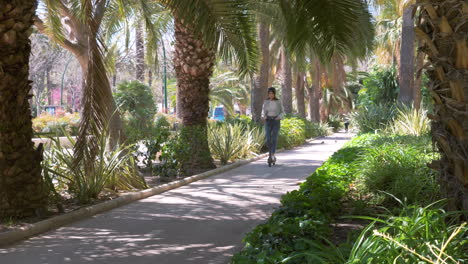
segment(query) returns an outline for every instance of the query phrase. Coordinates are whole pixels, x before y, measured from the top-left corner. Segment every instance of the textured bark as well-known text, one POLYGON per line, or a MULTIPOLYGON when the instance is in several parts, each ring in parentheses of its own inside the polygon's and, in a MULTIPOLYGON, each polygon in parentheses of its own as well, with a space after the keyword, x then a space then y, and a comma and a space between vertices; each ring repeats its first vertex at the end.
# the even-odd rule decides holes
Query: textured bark
POLYGON ((468 14, 468 4, 462 0, 434 0, 422 6, 423 23, 418 28, 417 34, 424 39, 426 44, 423 49, 427 56, 430 63, 427 68, 427 72, 430 82, 428 87, 435 102, 434 115, 430 115, 432 121, 432 135, 441 154, 441 159, 432 163, 431 167, 436 168, 440 171, 443 191, 450 200, 449 205, 449 210, 468 210, 468 71, 468 26, 465 19, 468 14))
POLYGON ((300 117, 305 118, 306 118, 305 103, 305 90, 304 92, 305 83, 304 81, 305 75, 302 71, 297 74, 296 85, 296 96, 298 112, 300 117))
MULTIPOLYGON (((413 93, 414 103, 414 107, 419 110, 421 106, 422 97, 421 93, 422 85, 422 68, 424 67, 424 63, 425 55, 423 52, 418 52, 417 56, 416 57, 416 75, 414 85, 413 93)), ((422 45, 417 45, 420 46, 422 45)))
POLYGON ((182 171, 187 175, 191 175, 214 168, 215 168, 208 145, 207 136, 207 120, 209 109, 209 80, 212 74, 215 60, 215 52, 205 47, 201 39, 195 36, 192 29, 184 24, 177 18, 175 18, 175 43, 174 64, 177 80, 178 104, 178 109, 184 128, 184 134, 185 143, 189 144, 189 157, 182 159, 182 171))
POLYGON ((270 57, 270 51, 269 47, 270 41, 270 24, 260 23, 259 26, 259 32, 258 34, 260 50, 261 50, 262 59, 259 73, 254 76, 254 88, 252 102, 252 117, 255 122, 260 122, 261 118, 263 103, 266 98, 267 94, 269 74, 270 66, 269 67, 270 57))
POLYGON ((320 122, 320 105, 321 83, 321 66, 320 64, 317 60, 315 63, 315 71, 311 72, 311 76, 313 76, 313 83, 311 87, 308 87, 309 97, 309 116, 311 121, 316 122, 320 122))
POLYGON ((282 91, 281 98, 283 105, 285 114, 292 114, 293 110, 292 103, 292 71, 288 55, 284 46, 283 46, 281 50, 281 87, 282 91))
POLYGON ((139 21, 136 28, 136 80, 141 81, 139 82, 144 82, 145 76, 144 77, 145 69, 145 56, 144 45, 143 26, 143 22, 139 21))
POLYGON ((398 101, 405 104, 409 105, 413 103, 414 69, 414 46, 415 40, 414 25, 413 16, 412 18, 413 7, 409 7, 404 10, 403 17, 402 31, 400 59, 399 83, 400 87, 400 92, 398 97, 398 101))
POLYGON ((33 135, 30 106, 28 102, 31 86, 28 80, 29 70, 29 58, 31 50, 29 38, 33 21, 32 19, 37 6, 37 1, 27 0, 5 0, 0 5, 0 63, 1 67, 0 74, 0 218, 11 217, 24 217, 36 214, 44 208, 46 203, 46 194, 43 189, 43 183, 41 172, 42 148, 35 149, 32 140, 33 135))

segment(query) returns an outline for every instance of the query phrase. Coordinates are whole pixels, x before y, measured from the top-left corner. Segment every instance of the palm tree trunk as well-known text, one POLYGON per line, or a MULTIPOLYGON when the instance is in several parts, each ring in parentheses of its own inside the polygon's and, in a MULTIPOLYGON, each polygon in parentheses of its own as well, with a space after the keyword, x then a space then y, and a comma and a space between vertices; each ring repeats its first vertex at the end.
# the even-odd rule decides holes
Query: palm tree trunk
POLYGON ((144 82, 145 76, 144 77, 145 69, 145 59, 144 44, 143 29, 143 25, 142 21, 139 21, 136 27, 136 80, 141 81, 139 82, 144 82))
POLYGON ((193 30, 176 17, 175 20, 175 43, 174 64, 177 80, 177 87, 180 113, 182 121, 184 127, 181 133, 181 140, 188 145, 188 157, 179 157, 182 164, 182 173, 189 175, 196 174, 210 169, 215 168, 208 145, 207 136, 207 120, 209 109, 209 80, 212 74, 215 60, 215 52, 205 47, 202 41, 194 35, 193 30))
POLYGON ((464 17, 468 14, 468 4, 462 0, 447 1, 443 0, 434 0, 422 6, 422 25, 418 27, 417 32, 418 36, 425 40, 424 51, 427 55, 431 65, 427 70, 430 83, 428 85, 435 103, 432 125, 432 135, 441 153, 440 161, 433 162, 431 167, 436 168, 440 171, 443 190, 446 196, 450 199, 449 210, 468 210, 468 100, 468 40, 459 36, 468 36, 468 27, 460 26, 464 17))
POLYGON ((297 74, 296 85, 296 96, 298 112, 300 117, 305 118, 306 118, 305 103, 305 93, 304 88, 305 84, 304 81, 305 75, 302 71, 297 74))
MULTIPOLYGON (((414 86, 413 94, 414 102, 414 107, 419 110, 421 106, 422 97, 421 93, 422 85, 422 69, 424 65, 425 54, 422 52, 418 52, 417 56, 416 57, 416 68, 417 72, 415 81, 414 86)), ((418 42, 421 43, 421 41, 418 42)), ((417 46, 422 46, 420 45, 419 45, 417 46)))
POLYGON ((315 76, 313 78, 313 82, 312 87, 308 88, 309 90, 309 113, 311 121, 319 123, 320 121, 320 104, 321 82, 321 66, 319 61, 315 61, 315 71, 311 72, 311 76, 315 76))
POLYGON ((28 79, 29 71, 29 58, 31 50, 29 39, 30 29, 33 24, 32 20, 37 6, 37 1, 27 0, 6 0, 6 4, 0 5, 0 14, 10 14, 6 16, 0 16, 0 64, 2 68, 0 75, 0 218, 11 217, 24 217, 36 214, 45 207, 47 195, 44 191, 41 173, 42 147, 35 149, 32 140, 33 135, 30 106, 28 102, 31 86, 28 79))
POLYGON ((409 7, 404 10, 403 16, 402 35, 401 41, 400 66, 399 82, 400 88, 399 98, 398 98, 399 102, 409 105, 413 103, 414 69, 414 47, 415 37, 414 30, 413 11, 413 7, 409 7))
POLYGON ((292 103, 292 71, 288 55, 287 55, 285 47, 283 46, 281 50, 281 85, 282 93, 281 98, 283 105, 285 114, 292 114, 293 110, 292 103))
POLYGON ((254 88, 252 102, 253 100, 252 107, 253 105, 252 114, 253 120, 258 123, 261 119, 263 103, 266 97, 268 85, 269 73, 270 65, 269 67, 270 53, 269 45, 270 43, 270 25, 265 23, 259 23, 259 30, 258 34, 260 50, 261 50, 262 60, 259 73, 254 76, 254 88))

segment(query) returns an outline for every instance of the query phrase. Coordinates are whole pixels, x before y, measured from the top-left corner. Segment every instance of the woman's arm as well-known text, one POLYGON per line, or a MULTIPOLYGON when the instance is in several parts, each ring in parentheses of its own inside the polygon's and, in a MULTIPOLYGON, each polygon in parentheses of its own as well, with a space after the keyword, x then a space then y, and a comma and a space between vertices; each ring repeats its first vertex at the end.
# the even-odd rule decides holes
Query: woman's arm
POLYGON ((277 118, 278 119, 282 119, 284 116, 284 109, 282 103, 282 101, 280 100, 278 100, 277 103, 279 106, 279 110, 280 108, 279 114, 277 118))

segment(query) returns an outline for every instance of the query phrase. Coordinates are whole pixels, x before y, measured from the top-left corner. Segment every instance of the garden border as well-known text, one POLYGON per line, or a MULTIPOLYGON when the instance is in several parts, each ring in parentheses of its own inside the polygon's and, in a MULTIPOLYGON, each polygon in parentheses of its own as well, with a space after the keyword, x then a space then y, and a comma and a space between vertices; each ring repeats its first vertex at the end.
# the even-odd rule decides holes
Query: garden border
MULTIPOLYGON (((68 213, 53 217, 13 230, 0 233, 0 247, 7 247, 19 242, 27 239, 39 234, 62 227, 68 224, 79 221, 84 219, 128 204, 132 202, 146 198, 172 190, 189 184, 233 169, 241 166, 267 157, 269 155, 264 153, 252 158, 243 160, 199 174, 188 177, 151 188, 135 192, 124 194, 118 198, 79 209, 68 213)), ((277 151, 282 153, 283 149, 277 151)), ((308 139, 304 144, 308 142, 308 139)))
MULTIPOLYGON (((132 202, 146 198, 172 190, 189 184, 236 168, 241 166, 267 157, 269 153, 264 153, 252 158, 243 160, 199 174, 191 176, 162 185, 140 191, 125 194, 115 199, 86 207, 64 214, 47 219, 10 231, 0 233, 0 247, 8 247, 39 234, 59 228, 71 223, 79 221, 84 219, 128 204, 132 202)), ((324 137, 309 138, 302 144, 290 149, 295 149, 313 141, 324 137)), ((280 149, 276 152, 282 152, 286 149, 280 149)))

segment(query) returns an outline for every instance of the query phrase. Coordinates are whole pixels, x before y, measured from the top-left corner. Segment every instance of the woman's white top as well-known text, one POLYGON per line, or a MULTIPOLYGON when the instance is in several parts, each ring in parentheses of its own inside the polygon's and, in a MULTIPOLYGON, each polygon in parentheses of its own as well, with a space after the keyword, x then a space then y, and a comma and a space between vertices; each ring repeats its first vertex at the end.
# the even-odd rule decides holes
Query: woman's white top
POLYGON ((265 100, 263 106, 263 117, 277 117, 280 119, 282 119, 284 112, 281 100, 265 100))

